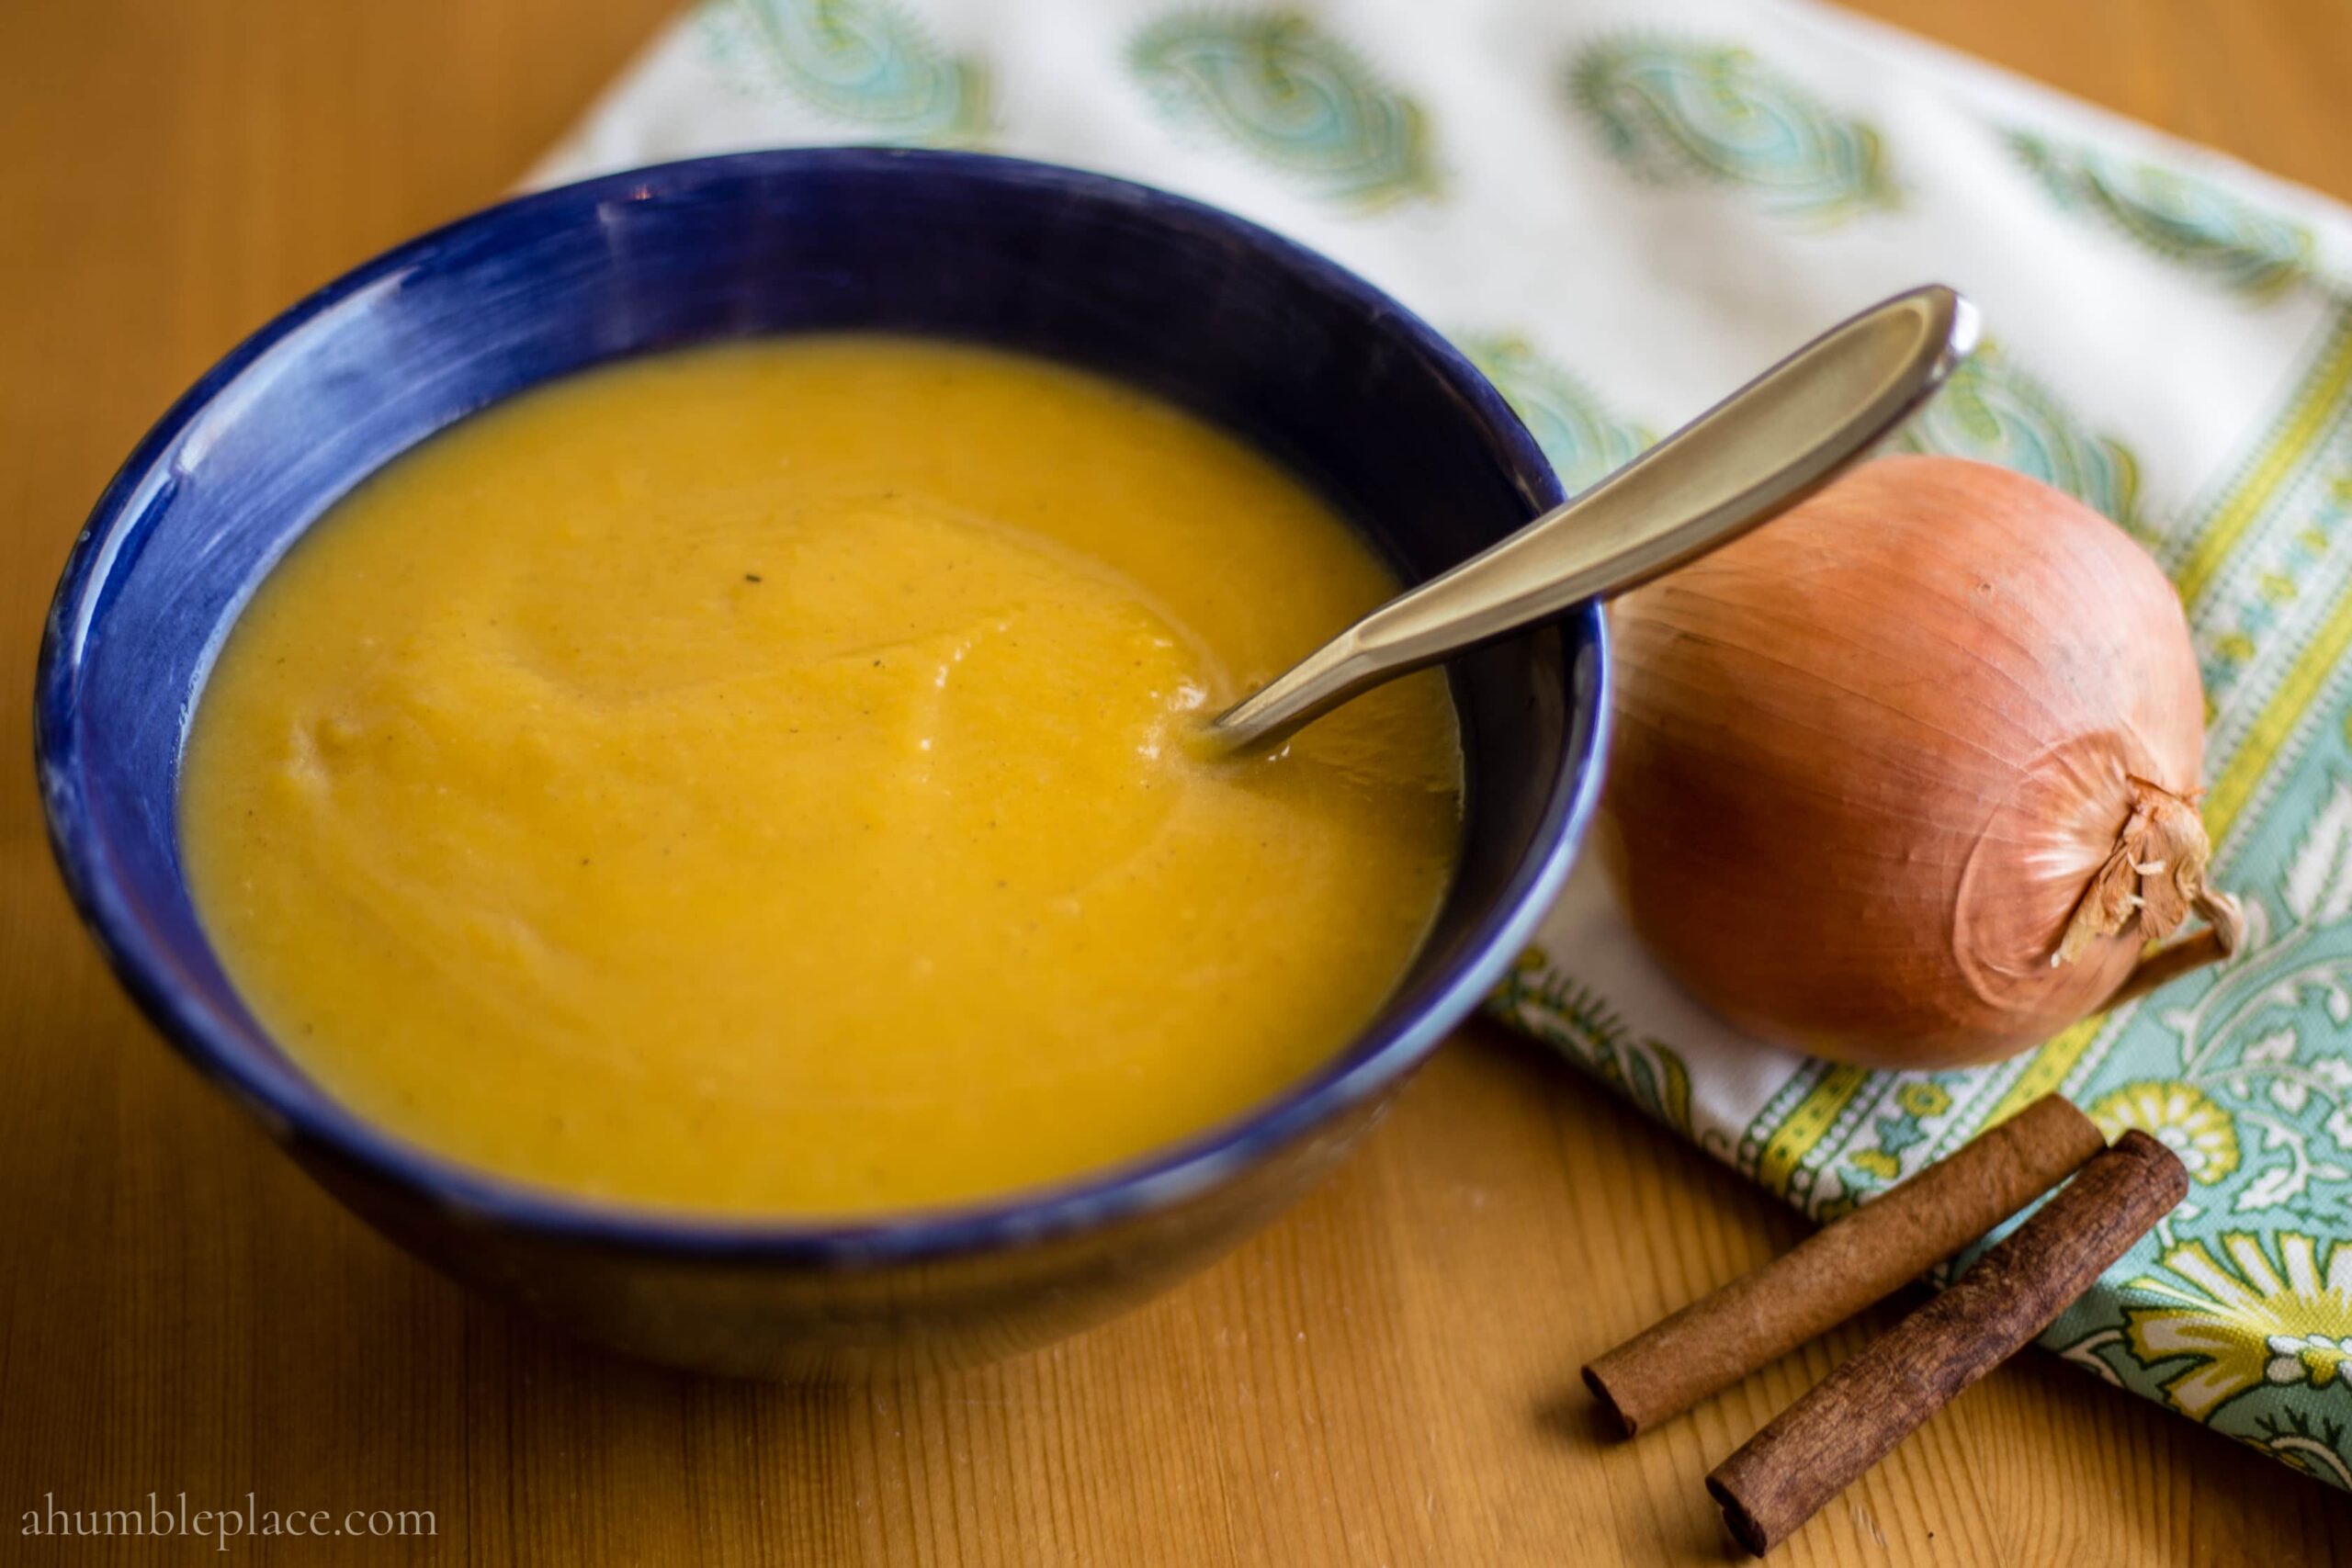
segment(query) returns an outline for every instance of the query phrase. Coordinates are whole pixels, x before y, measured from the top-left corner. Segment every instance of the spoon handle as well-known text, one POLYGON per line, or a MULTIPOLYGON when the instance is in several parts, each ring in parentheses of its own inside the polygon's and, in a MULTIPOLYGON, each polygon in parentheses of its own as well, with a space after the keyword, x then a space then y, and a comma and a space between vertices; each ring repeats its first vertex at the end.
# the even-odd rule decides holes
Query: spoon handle
POLYGON ((1931 393, 1975 344, 1979 328, 1975 308, 1950 288, 1932 285, 1908 291, 1855 316, 1807 344, 1627 465, 1471 559, 1382 605, 1207 726, 1211 745, 1224 750, 1263 750, 1373 685, 1558 616, 1586 600, 1625 592, 1729 541, 1813 493, 1874 446, 1931 393))

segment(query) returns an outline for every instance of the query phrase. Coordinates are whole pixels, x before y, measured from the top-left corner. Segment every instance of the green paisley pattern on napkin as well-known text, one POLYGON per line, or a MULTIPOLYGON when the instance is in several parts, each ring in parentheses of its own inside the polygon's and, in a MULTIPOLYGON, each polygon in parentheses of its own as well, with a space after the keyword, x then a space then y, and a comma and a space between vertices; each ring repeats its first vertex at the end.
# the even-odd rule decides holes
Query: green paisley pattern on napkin
POLYGON ((1988 339, 1951 376, 1942 391, 1907 424, 1897 439, 1904 449, 1963 457, 2012 468, 2069 493, 2135 533, 2143 532, 2138 505, 2139 464, 2120 441, 2087 431, 2039 380, 2016 365, 1997 343, 1988 339))
MULTIPOLYGON (((2352 299, 2333 303, 2295 384, 2256 447, 2194 507, 2162 555, 2184 595, 2209 677, 2226 652, 2229 678, 2212 682, 2205 817, 2217 842, 2216 875, 2246 899, 2254 929, 2248 950, 2234 964, 2179 980, 2146 1000, 2076 1027, 2014 1062, 1968 1071, 1904 1074, 1806 1061, 1739 1130, 1685 1127, 1754 1179, 1826 1220, 1902 1179, 2046 1091, 2066 1091, 2110 1134, 2141 1128, 2178 1152, 2192 1177, 2191 1197, 2051 1329, 2043 1342, 2084 1368, 2253 1445, 2323 1481, 2352 1488, 2352 551, 2324 549, 2324 540, 2352 537, 2352 299), (2294 592, 2277 587, 2289 562, 2301 571, 2294 592)), ((1536 953, 1505 982, 1493 1007, 1659 1112, 1622 1066, 1628 1029, 1608 1000, 1536 953)), ((2031 410, 2034 437, 1979 445, 1975 452, 2052 478, 2052 453, 2096 439, 2049 434, 2063 420, 2045 398, 2002 390, 1989 400, 2031 410)), ((1996 388, 2017 374, 1996 352, 1984 380, 1996 388)), ((1913 434, 1917 445, 1943 446, 1933 420, 1913 434)), ((1643 1039, 1642 1052, 1676 1059, 1670 1044, 1643 1039)))
POLYGON ((1365 211, 1439 194, 1441 187, 1424 111, 1413 99, 1385 83, 1357 51, 1303 15, 1288 11, 1248 12, 1201 9, 1165 17, 1143 30, 1127 51, 1130 66, 1165 114, 1180 125, 1206 130, 1335 203, 1365 211))
POLYGON ((906 7, 893 0, 707 0, 699 14, 707 50, 741 85, 780 86, 805 106, 873 141, 930 145, 965 145, 983 140, 989 126, 987 73, 978 63, 945 53, 906 7))
POLYGON ((2064 144, 2030 131, 2011 130, 2003 140, 2063 209, 2094 214, 2115 231, 2158 256, 2202 273, 2255 299, 2275 299, 2309 273, 2313 259, 2313 237, 2304 225, 2260 210, 2207 181, 2144 162, 2122 158, 2088 145, 2064 144))
POLYGON ((1628 461, 1657 439, 1647 431, 1614 418, 1582 380, 1540 355, 1526 340, 1513 334, 1471 334, 1458 335, 1454 341, 1506 398, 1537 440, 1568 493, 1577 492, 1628 461))
POLYGON ((1526 950, 1489 1002, 1490 1009, 1504 1021, 1567 1055, 1645 1111, 1687 1135, 1699 1136, 1692 1116, 1690 1077, 1687 1066, 1674 1050, 1654 1038, 1636 1038, 1614 1010, 1591 988, 1566 976, 1539 946, 1526 950))
POLYGON ((1567 90, 1611 157, 1642 178, 1661 184, 1710 184, 1737 187, 1773 211, 1826 226, 1898 205, 1899 196, 1881 136, 1871 125, 1830 112, 1802 87, 1769 67, 1745 48, 1627 36, 1595 42, 1576 58, 1567 73, 1567 90))

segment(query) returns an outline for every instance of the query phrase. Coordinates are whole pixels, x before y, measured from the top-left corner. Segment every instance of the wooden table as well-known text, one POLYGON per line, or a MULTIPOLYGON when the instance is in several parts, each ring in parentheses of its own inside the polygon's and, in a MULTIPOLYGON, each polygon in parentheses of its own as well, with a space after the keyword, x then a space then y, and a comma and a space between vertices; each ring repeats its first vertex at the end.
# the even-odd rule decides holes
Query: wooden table
MULTIPOLYGON (((1184 1290, 1113 1326, 1030 1359, 929 1384, 809 1392, 696 1380, 602 1358, 458 1292, 348 1219, 155 1042, 107 977, 57 888, 22 761, 0 776, 0 1525, 15 1561, 24 1509, 173 1506, 433 1510, 432 1541, 247 1540, 238 1550, 294 1562, 421 1553, 435 1561, 563 1562, 1443 1563, 1722 1561, 1703 1471, 1860 1340, 1842 1334, 1634 1446, 1599 1441, 1574 1383, 1581 1359, 1798 1235, 1791 1217, 1536 1051, 1474 1030, 1430 1067, 1351 1168, 1283 1223, 1184 1290)), ((656 25, 663 0, 11 0, 0 20, 0 732, 22 747, 36 627, 69 537, 135 436, 203 366, 292 297, 385 244, 495 196, 656 25)), ((1789 1546, 1786 1563, 2310 1562, 2352 1550, 2352 1501, 2041 1357, 2028 1357, 1962 1398, 1789 1546)), ((2337 0, 2003 0, 1973 6, 1876 0, 1868 8, 2352 198, 2352 13, 2337 0)), ((155 1560, 157 1542, 51 1541, 58 1561, 155 1560)))

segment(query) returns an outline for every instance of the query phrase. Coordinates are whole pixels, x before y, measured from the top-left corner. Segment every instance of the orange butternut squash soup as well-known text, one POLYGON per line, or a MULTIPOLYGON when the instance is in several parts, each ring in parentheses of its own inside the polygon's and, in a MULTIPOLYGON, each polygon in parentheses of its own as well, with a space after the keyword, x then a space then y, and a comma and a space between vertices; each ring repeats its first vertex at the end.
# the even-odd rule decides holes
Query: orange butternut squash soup
POLYGON ((1326 504, 1269 460, 1183 412, 1093 375, 992 350, 881 337, 812 337, 699 349, 622 364, 532 391, 437 436, 342 501, 262 583, 226 640, 195 714, 180 784, 184 851, 199 913, 240 993, 305 1071, 356 1111, 415 1144, 502 1176, 607 1201, 814 1218, 971 1200, 1118 1163, 1242 1111, 1325 1063, 1376 1011, 1430 926, 1457 851, 1460 758, 1450 700, 1433 673, 1366 695, 1268 759, 1212 762, 1183 743, 1200 721, 1395 591, 1398 585, 1326 504))

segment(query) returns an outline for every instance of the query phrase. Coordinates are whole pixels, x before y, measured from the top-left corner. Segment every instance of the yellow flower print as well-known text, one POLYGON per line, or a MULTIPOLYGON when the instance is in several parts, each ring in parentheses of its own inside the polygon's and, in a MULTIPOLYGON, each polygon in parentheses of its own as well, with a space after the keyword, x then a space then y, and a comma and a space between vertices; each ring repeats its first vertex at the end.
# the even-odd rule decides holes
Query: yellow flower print
POLYGON ((2233 1118, 2199 1089, 2183 1082, 2145 1081, 2124 1086, 2089 1107, 2088 1113, 2110 1140, 2127 1128, 2137 1128, 2156 1138, 2179 1157, 2194 1180, 2204 1185, 2217 1184, 2237 1169, 2240 1162, 2240 1147, 2233 1118))
POLYGON ((1903 1175, 1897 1156, 1883 1150, 1872 1148, 1855 1153, 1849 1160, 1852 1165, 1885 1181, 1892 1181, 1903 1175))
POLYGON ((1939 1115, 1950 1109, 1951 1101, 1950 1091, 1941 1085, 1928 1080, 1913 1080, 1902 1084, 1895 1094, 1898 1106, 1912 1116, 1923 1118, 1939 1115))
POLYGON ((2277 1266, 2256 1235, 2233 1232, 2218 1238, 2229 1262, 2217 1260, 2203 1241, 2186 1244, 2165 1254, 2163 1267, 2192 1289, 2154 1278, 2137 1279, 2130 1289, 2184 1304, 2128 1309, 2128 1339, 2132 1353, 2145 1366, 2188 1356, 2195 1363, 2163 1386, 2167 1398, 2181 1412, 2200 1420, 2229 1400, 2257 1387, 2304 1385, 2315 1390, 2352 1388, 2352 1242, 2330 1242, 2324 1268, 2318 1241, 2306 1234, 2278 1232, 2277 1266))

